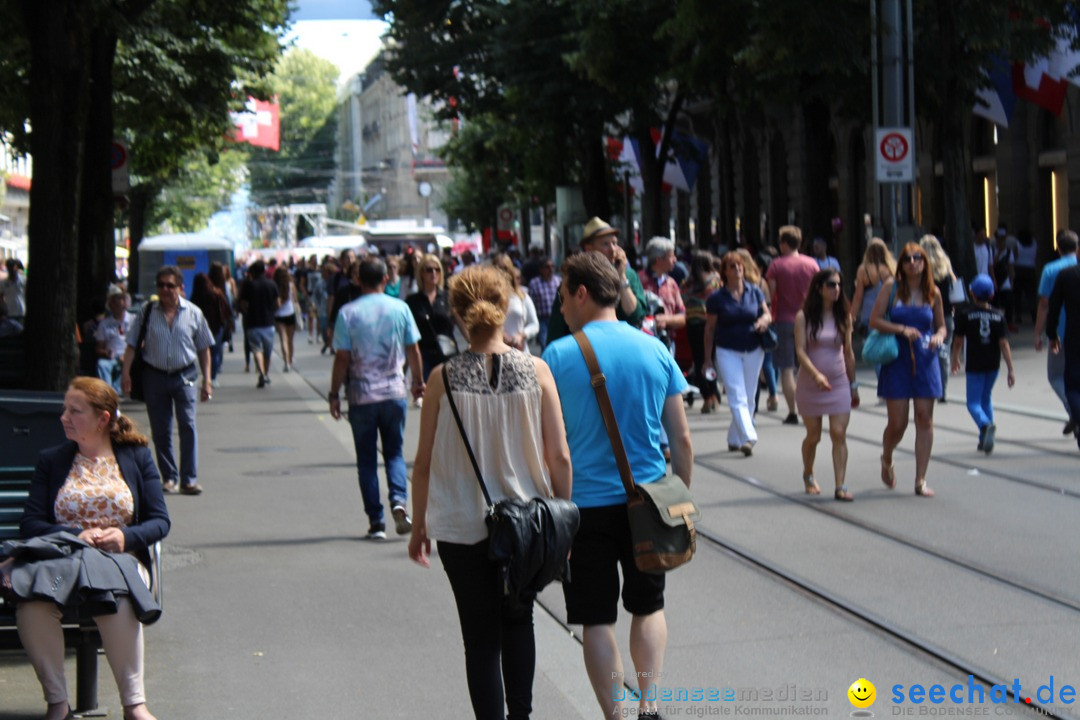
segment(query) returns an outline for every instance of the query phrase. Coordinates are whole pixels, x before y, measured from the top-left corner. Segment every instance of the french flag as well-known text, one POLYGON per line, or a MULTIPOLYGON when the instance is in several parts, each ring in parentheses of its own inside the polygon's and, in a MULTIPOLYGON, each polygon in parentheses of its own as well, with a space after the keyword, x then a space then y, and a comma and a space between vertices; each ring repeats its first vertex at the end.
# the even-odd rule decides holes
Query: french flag
POLYGON ((1017 100, 1017 96, 1013 89, 1014 83, 1009 63, 1000 57, 995 57, 992 61, 991 66, 986 73, 992 86, 981 89, 977 94, 977 102, 973 110, 975 114, 985 118, 998 125, 1007 128, 1017 100))
POLYGON ((974 113, 1007 128, 1017 98, 1029 101, 1057 115, 1062 111, 1069 83, 1080 85, 1080 79, 1073 74, 1080 64, 1080 51, 1073 50, 1073 44, 1078 32, 1076 7, 1070 6, 1073 22, 1057 28, 1055 32, 1055 45, 1049 54, 1026 63, 1013 63, 1010 69, 999 57, 994 59, 987 74, 992 86, 980 91, 974 113))

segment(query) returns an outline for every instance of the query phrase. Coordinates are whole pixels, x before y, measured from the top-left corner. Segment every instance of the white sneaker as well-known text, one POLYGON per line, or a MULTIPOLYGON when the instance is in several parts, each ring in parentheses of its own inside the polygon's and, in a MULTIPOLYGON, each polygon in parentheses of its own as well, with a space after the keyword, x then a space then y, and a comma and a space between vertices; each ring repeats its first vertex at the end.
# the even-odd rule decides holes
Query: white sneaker
POLYGON ((392 508, 391 513, 394 519, 396 534, 401 535, 408 534, 411 530, 412 524, 404 506, 397 505, 392 508))

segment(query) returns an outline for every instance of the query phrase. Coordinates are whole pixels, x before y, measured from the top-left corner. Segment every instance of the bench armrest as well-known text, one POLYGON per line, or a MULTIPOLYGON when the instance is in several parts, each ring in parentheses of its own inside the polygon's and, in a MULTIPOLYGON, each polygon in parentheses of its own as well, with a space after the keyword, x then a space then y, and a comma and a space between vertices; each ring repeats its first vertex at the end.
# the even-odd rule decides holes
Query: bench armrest
POLYGON ((163 594, 161 570, 161 542, 158 541, 148 548, 151 564, 149 569, 150 577, 150 589, 158 605, 162 607, 163 598, 163 594))

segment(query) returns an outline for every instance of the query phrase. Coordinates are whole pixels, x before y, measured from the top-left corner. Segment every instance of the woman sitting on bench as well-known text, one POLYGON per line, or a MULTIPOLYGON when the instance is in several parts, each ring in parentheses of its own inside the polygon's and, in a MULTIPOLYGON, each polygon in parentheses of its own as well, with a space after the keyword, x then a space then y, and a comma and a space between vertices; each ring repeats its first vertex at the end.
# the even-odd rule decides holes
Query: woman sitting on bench
MULTIPOLYGON (((147 446, 148 441, 118 409, 119 398, 112 387, 97 378, 79 377, 71 382, 65 396, 61 423, 70 442, 41 452, 20 526, 24 540, 59 532, 68 532, 96 549, 111 553, 131 553, 140 560, 140 574, 148 585, 149 548, 167 535, 170 525, 160 477, 147 446)), ((16 609, 19 637, 31 660, 48 702, 47 720, 71 718, 64 672, 64 639, 61 625, 62 607, 48 600, 21 601, 16 609)), ((95 615, 103 646, 118 686, 125 720, 154 720, 146 706, 143 681, 143 628, 127 596, 119 595, 116 614, 95 615)))

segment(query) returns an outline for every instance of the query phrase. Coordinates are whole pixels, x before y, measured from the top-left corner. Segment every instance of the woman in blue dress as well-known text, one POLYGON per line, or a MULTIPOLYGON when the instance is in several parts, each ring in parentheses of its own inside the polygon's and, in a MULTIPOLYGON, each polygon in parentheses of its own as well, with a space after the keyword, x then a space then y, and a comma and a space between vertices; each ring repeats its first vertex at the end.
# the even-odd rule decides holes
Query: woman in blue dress
POLYGON ((915 405, 916 449, 915 495, 930 497, 935 493, 926 485, 926 473, 933 443, 933 412, 936 399, 942 395, 942 384, 938 359, 938 352, 946 336, 942 298, 934 284, 929 264, 921 247, 914 242, 904 245, 894 279, 886 280, 871 311, 870 327, 878 332, 896 334, 899 352, 897 359, 882 367, 878 387, 878 396, 886 400, 888 421, 883 437, 883 452, 881 456, 881 474, 883 483, 892 490, 896 484, 893 451, 903 438, 909 419, 909 400, 915 405))

